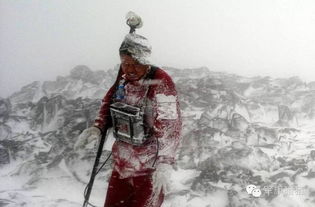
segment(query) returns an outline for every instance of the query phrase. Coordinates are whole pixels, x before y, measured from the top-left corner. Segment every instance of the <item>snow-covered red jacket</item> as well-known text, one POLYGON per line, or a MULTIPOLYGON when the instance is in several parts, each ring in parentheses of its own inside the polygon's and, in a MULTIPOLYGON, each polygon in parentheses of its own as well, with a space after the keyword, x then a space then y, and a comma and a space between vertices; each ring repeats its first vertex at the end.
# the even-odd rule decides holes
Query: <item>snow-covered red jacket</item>
MULTIPOLYGON (((126 82, 125 87, 125 96, 123 102, 135 106, 140 106, 144 98, 146 98, 145 113, 145 122, 151 129, 150 136, 143 146, 137 146, 121 141, 115 141, 112 148, 112 152, 114 163, 114 170, 118 171, 121 178, 132 177, 143 175, 152 172, 157 164, 162 163, 174 163, 177 148, 179 144, 182 124, 177 93, 175 86, 170 76, 164 70, 157 68, 154 74, 154 77, 149 79, 143 78, 138 81, 126 82)), ((113 101, 113 97, 116 91, 116 85, 114 84, 103 98, 101 107, 98 116, 93 125, 101 129, 112 126, 109 107, 113 101)), ((121 71, 117 78, 116 83, 124 77, 121 71)))

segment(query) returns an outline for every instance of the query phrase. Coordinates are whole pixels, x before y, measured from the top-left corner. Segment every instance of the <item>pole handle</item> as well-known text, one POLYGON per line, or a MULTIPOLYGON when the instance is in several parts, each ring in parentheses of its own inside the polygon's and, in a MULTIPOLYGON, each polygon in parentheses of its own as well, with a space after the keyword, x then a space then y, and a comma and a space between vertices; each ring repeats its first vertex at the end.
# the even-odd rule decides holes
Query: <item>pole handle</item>
POLYGON ((106 127, 101 135, 101 139, 99 143, 99 147, 98 148, 97 153, 94 164, 93 169, 91 174, 90 179, 88 183, 88 187, 85 195, 84 196, 84 200, 83 207, 87 207, 89 203, 90 193, 91 195, 92 189, 96 175, 98 170, 97 167, 98 167, 100 158, 102 154, 104 144, 106 139, 107 131, 108 128, 106 127))

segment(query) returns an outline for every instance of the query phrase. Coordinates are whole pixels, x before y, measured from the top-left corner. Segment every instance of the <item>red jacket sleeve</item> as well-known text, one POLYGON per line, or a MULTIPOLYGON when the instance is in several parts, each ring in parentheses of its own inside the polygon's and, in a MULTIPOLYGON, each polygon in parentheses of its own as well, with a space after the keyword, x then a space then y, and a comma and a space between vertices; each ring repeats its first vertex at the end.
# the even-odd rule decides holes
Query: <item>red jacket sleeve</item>
POLYGON ((99 128, 103 133, 106 126, 108 128, 112 126, 112 122, 110 112, 110 104, 112 104, 112 99, 116 90, 116 88, 117 84, 122 77, 122 69, 120 68, 117 75, 115 82, 113 85, 106 94, 102 101, 100 109, 96 118, 93 126, 99 128))
POLYGON ((171 78, 167 73, 160 69, 157 69, 155 76, 155 80, 159 80, 155 88, 153 96, 154 121, 153 130, 153 136, 158 139, 159 149, 157 163, 167 163, 171 164, 175 161, 176 150, 180 142, 180 138, 182 122, 177 93, 175 86, 171 78))
POLYGON ((96 118, 94 122, 94 126, 98 128, 103 132, 105 127, 111 127, 112 124, 110 112, 110 108, 109 107, 112 102, 112 98, 116 90, 115 89, 115 83, 109 90, 106 94, 104 98, 102 99, 102 103, 97 117, 96 118))

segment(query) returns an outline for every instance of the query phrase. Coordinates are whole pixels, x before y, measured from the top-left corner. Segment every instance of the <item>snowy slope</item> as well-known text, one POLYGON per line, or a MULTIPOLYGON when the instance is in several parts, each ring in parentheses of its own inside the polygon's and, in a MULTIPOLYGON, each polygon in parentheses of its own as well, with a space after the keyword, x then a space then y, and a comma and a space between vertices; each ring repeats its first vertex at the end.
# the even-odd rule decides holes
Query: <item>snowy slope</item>
MULTIPOLYGON (((163 207, 194 207, 227 206, 231 207, 258 206, 315 206, 315 132, 314 128, 315 108, 315 98, 314 83, 305 83, 296 77, 285 79, 274 79, 270 77, 255 77, 251 78, 210 71, 206 68, 185 69, 165 68, 174 79, 179 93, 184 122, 182 141, 178 154, 178 160, 172 175, 172 191, 166 198, 163 207), (247 184, 255 184, 262 192, 259 197, 246 193, 247 184)), ((100 105, 100 100, 112 83, 116 75, 114 70, 94 72, 82 65, 74 68, 68 77, 58 77, 55 81, 35 82, 26 86, 6 99, 0 100, 0 206, 44 206, 82 206, 83 191, 89 177, 95 155, 96 143, 92 143, 83 151, 73 151, 73 145, 81 131, 91 125, 100 105)), ((97 178, 91 200, 97 206, 103 205, 107 182, 111 167, 109 162, 97 178)), ((104 151, 103 161, 108 153, 104 151)))

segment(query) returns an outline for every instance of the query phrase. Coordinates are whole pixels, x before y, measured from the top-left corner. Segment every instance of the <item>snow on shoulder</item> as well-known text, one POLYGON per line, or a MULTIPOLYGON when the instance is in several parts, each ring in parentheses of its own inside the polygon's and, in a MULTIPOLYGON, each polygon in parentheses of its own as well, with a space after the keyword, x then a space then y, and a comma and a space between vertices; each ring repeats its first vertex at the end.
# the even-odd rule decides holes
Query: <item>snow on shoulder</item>
POLYGON ((168 96, 164 94, 157 94, 156 97, 157 102, 158 106, 157 111, 158 115, 157 119, 161 120, 162 119, 177 119, 178 116, 177 111, 176 96, 172 95, 168 95, 168 96))

